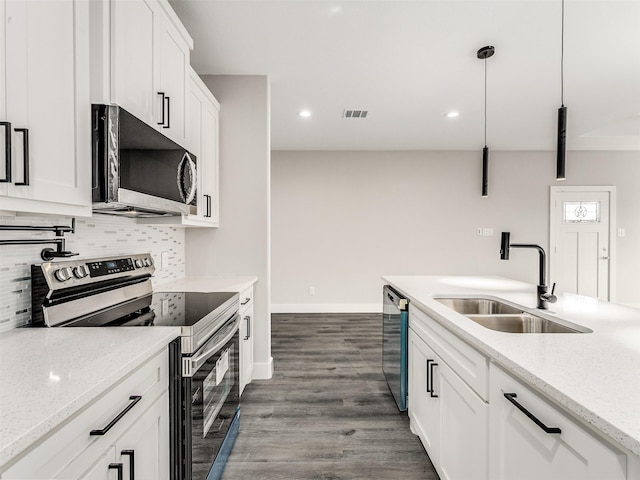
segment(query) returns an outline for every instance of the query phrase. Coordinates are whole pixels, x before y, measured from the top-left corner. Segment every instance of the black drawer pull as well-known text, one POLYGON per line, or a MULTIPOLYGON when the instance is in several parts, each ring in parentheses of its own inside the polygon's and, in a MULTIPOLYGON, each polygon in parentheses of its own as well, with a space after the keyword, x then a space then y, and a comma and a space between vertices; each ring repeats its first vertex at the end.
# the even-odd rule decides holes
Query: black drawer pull
POLYGON ((117 471, 117 480, 123 480, 123 464, 121 463, 111 463, 107 466, 109 470, 114 469, 117 471))
POLYGON ((248 340, 251 336, 251 316, 245 316, 244 319, 247 323, 247 332, 245 338, 244 336, 244 340, 248 340))
POLYGON ((15 132, 21 132, 23 135, 23 167, 24 177, 23 182, 14 182, 14 185, 19 186, 29 186, 29 133, 28 129, 24 128, 14 128, 15 132))
POLYGON ((204 216, 208 218, 212 217, 211 216, 211 196, 206 194, 204 196, 206 200, 206 212, 204 216))
POLYGON ((170 98, 169 96, 165 96, 166 102, 166 113, 167 111, 166 120, 166 125, 163 126, 163 128, 170 128, 170 98))
POLYGON ((162 115, 161 122, 157 122, 158 125, 163 125, 164 127, 165 121, 165 96, 164 92, 157 92, 157 96, 158 95, 162 96, 162 115))
POLYGON ((429 392, 431 397, 434 398, 438 398, 438 396, 435 392, 433 385, 434 370, 433 372, 434 367, 438 366, 439 365, 432 360, 432 362, 429 366, 429 371, 430 369, 429 375, 431 383, 429 392))
POLYGON ((536 417, 517 401, 516 402, 517 394, 515 393, 504 393, 504 397, 523 413, 538 426, 548 434, 561 434, 561 429, 557 427, 549 427, 544 424, 536 417))
POLYGON ((435 361, 427 358, 426 363, 426 390, 428 393, 432 393, 430 378, 430 373, 431 369, 430 368, 430 364, 435 361))
POLYGON ((12 150, 11 146, 12 130, 11 123, 7 122, 0 122, 0 127, 5 127, 5 175, 3 179, 0 179, 0 182, 11 182, 11 158, 12 150))
POLYGON ((135 472, 134 459, 135 455, 134 450, 122 450, 120 455, 124 455, 129 456, 129 479, 131 480, 135 480, 135 472))
POLYGON ((91 436, 99 436, 104 435, 128 412, 142 399, 142 395, 133 395, 129 397, 130 403, 106 426, 102 429, 96 430, 91 430, 90 433, 91 436))
POLYGON ((249 303, 251 299, 249 298, 251 297, 247 297, 244 302, 241 303, 241 305, 245 305, 249 303))

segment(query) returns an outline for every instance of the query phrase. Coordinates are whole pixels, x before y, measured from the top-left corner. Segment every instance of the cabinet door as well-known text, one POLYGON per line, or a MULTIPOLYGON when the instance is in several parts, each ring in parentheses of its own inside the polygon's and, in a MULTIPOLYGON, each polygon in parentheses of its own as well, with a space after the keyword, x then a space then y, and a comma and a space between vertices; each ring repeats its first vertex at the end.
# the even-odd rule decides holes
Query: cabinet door
POLYGON ((412 429, 420 438, 427 452, 435 464, 439 455, 440 405, 439 399, 433 391, 439 391, 439 372, 438 368, 440 364, 436 355, 413 330, 409 328, 409 374, 408 411, 412 429))
POLYGON ((496 366, 492 364, 490 375, 491 388, 490 401, 491 442, 492 448, 490 470, 491 478, 498 480, 565 480, 569 479, 592 480, 626 480, 626 455, 586 430, 566 414, 552 405, 548 401, 496 366), (561 433, 547 433, 542 429, 505 397, 505 393, 517 395, 513 399, 534 416, 546 426, 559 428, 561 433))
POLYGON ((145 411, 143 411, 133 424, 116 443, 117 462, 123 464, 124 478, 168 480, 170 467, 169 463, 170 451, 169 432, 169 415, 168 392, 166 392, 145 411), (131 471, 131 465, 135 467, 132 475, 131 471))
POLYGON ((202 192, 206 218, 208 222, 215 226, 219 226, 219 169, 218 146, 218 119, 219 115, 217 106, 210 102, 206 102, 204 106, 202 118, 202 131, 201 154, 203 159, 202 164, 202 192))
POLYGON ((240 391, 242 392, 247 384, 251 381, 253 370, 253 347, 254 343, 253 334, 253 304, 241 312, 240 342, 240 391))
POLYGON ((12 134, 9 126, 4 124, 8 119, 6 111, 6 58, 5 53, 6 21, 5 8, 6 4, 5 0, 0 0, 0 122, 4 122, 0 127, 0 196, 6 195, 8 186, 7 177, 7 162, 10 157, 6 151, 8 136, 12 134))
POLYGON ((154 120, 154 102, 158 99, 153 95, 155 91, 154 78, 154 63, 155 27, 159 13, 155 0, 111 1, 111 25, 112 39, 111 52, 112 56, 111 63, 111 95, 112 101, 139 118, 152 125, 157 124, 154 120))
POLYGON ((4 201, 4 208, 47 213, 57 213, 50 210, 40 210, 30 201, 51 202, 90 207, 90 133, 89 74, 89 3, 78 0, 7 0, 5 4, 5 35, 6 101, 3 116, 12 125, 12 181, 6 185, 6 195, 17 201, 4 201))
POLYGON ((81 457, 72 462, 61 472, 55 476, 55 480, 116 480, 118 472, 116 465, 116 450, 114 446, 109 446, 106 450, 87 466, 86 459, 81 457))
POLYGON ((488 479, 488 431, 489 405, 482 400, 444 361, 440 361, 435 369, 440 371, 438 386, 436 390, 440 403, 440 447, 439 464, 442 480, 457 480, 470 479, 479 480, 488 479))
POLYGON ((184 42, 168 20, 159 15, 158 30, 158 48, 156 52, 159 64, 159 80, 155 94, 156 113, 155 118, 163 133, 180 144, 184 144, 186 135, 185 129, 186 105, 185 99, 187 72, 190 60, 189 48, 184 42), (164 95, 159 95, 160 91, 164 95))

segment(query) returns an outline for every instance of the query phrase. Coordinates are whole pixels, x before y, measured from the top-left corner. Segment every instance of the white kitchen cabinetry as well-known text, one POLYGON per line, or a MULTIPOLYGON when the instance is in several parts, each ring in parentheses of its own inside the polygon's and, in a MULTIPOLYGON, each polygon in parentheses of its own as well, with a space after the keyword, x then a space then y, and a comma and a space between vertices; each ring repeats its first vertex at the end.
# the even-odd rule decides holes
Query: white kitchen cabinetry
POLYGON ((187 135, 185 145, 187 149, 197 157, 197 214, 165 217, 142 218, 138 219, 138 223, 171 225, 187 227, 219 227, 219 129, 218 125, 220 105, 208 88, 193 69, 189 66, 189 74, 187 82, 187 135))
POLYGON ((74 479, 118 479, 117 470, 122 468, 123 478, 158 479, 169 480, 169 447, 168 353, 165 349, 126 377, 97 400, 69 419, 50 436, 31 448, 28 452, 2 475, 2 479, 74 479), (131 464, 135 465, 134 475, 130 474, 131 464), (90 432, 103 429, 100 435, 90 432))
MULTIPOLYGON (((488 370, 488 360, 467 344, 459 344, 460 340, 437 325, 422 312, 411 306, 410 313, 409 350, 409 414, 412 430, 418 434, 441 478, 448 480, 470 479, 479 480, 488 478, 488 435, 489 405, 461 377, 453 367, 463 364, 488 370)), ((468 368, 464 371, 476 371, 472 378, 478 377, 476 368, 468 368)))
POLYGON ((575 420, 528 387, 492 363, 490 371, 490 412, 492 453, 490 463, 491 478, 498 480, 540 480, 565 480, 569 479, 592 480, 627 480, 627 459, 626 455, 582 426, 575 420), (505 393, 530 414, 531 418, 506 398, 505 393), (559 429, 561 433, 546 433, 542 426, 559 429))
POLYGON ((0 180, 0 210, 51 214, 91 216, 91 140, 89 46, 89 2, 78 0, 23 1, 15 0, 0 0, 0 123, 0 180))
POLYGON ((251 382, 253 373, 254 362, 253 357, 254 344, 253 327, 253 317, 254 313, 253 300, 253 286, 252 286, 240 293, 240 304, 239 313, 241 322, 240 327, 240 393, 242 393, 247 384, 251 382))
MULTIPOLYGON (((158 130, 182 146, 186 138, 185 118, 187 69, 190 62, 190 51, 193 47, 193 42, 166 0, 129 0, 125 1, 111 0, 110 18, 103 18, 103 27, 110 35, 102 34, 102 39, 110 39, 110 98, 99 100, 106 103, 115 103, 158 130)), ((103 54, 108 56, 107 41, 103 40, 101 47, 103 54)), ((93 91, 105 91, 95 85, 93 91)), ((102 17, 108 16, 101 10, 102 17)))

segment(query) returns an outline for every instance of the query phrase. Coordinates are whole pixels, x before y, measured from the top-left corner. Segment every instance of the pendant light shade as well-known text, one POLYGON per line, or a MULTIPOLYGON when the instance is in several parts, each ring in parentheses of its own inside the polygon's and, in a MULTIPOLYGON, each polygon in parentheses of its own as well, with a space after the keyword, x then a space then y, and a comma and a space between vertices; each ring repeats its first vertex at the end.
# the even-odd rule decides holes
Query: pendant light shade
POLYGON ((489 157, 489 149, 487 145, 487 76, 486 59, 494 55, 496 49, 492 46, 485 46, 477 51, 477 55, 478 59, 484 60, 484 104, 484 143, 482 161, 482 197, 485 198, 488 196, 488 179, 489 157))
POLYGON ((565 170, 566 162, 566 137, 567 115, 567 108, 564 104, 564 7, 564 0, 562 0, 561 31, 561 106, 558 110, 557 144, 556 173, 556 180, 565 180, 566 178, 565 170))

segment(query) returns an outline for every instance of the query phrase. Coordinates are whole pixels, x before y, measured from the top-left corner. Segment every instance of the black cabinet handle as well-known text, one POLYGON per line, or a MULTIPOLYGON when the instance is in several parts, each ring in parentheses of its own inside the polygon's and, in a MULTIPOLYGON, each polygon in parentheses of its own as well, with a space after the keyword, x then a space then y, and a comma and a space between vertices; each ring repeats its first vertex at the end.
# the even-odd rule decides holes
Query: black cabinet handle
POLYGON ((158 95, 162 96, 162 115, 161 122, 156 123, 159 125, 163 125, 164 127, 165 121, 165 96, 164 92, 157 92, 157 96, 158 95))
POLYGON ((241 305, 245 305, 250 302, 251 298, 250 300, 250 297, 246 297, 244 302, 241 302, 241 305))
POLYGON ((134 450, 122 450, 120 455, 124 455, 129 456, 129 479, 131 480, 135 480, 135 472, 134 461, 135 455, 134 450))
POLYGON ((247 321, 247 333, 245 337, 244 336, 244 340, 248 340, 250 338, 251 334, 251 316, 245 316, 244 319, 245 320, 247 321))
POLYGON ((29 186, 29 134, 28 129, 24 128, 15 128, 14 131, 23 133, 23 155, 24 177, 23 182, 14 182, 14 185, 19 186, 29 186))
POLYGON ((206 212, 204 216, 208 218, 211 217, 211 196, 206 194, 204 196, 206 200, 206 212))
POLYGON ((430 378, 430 373, 431 369, 430 368, 430 364, 435 361, 431 359, 427 359, 426 364, 426 391, 431 394, 432 392, 430 378))
POLYGON ((12 130, 11 123, 7 122, 0 122, 0 126, 5 128, 5 175, 3 179, 0 179, 0 182, 11 182, 11 158, 12 150, 11 146, 12 130))
POLYGON ((121 463, 111 463, 107 466, 109 470, 114 469, 117 471, 117 480, 123 480, 123 464, 121 463))
POLYGON ((523 413, 539 427, 547 433, 550 434, 561 434, 561 429, 557 427, 548 427, 543 423, 515 399, 518 395, 515 393, 504 393, 504 397, 523 413))
MULTIPOLYGON (((166 104, 166 114, 167 112, 166 119, 166 125, 163 126, 163 128, 170 128, 170 98, 169 96, 165 96, 166 104)), ((164 107, 163 110, 164 112, 164 107)))
POLYGON ((433 385, 433 379, 434 373, 433 368, 439 365, 433 360, 432 359, 432 363, 429 366, 429 375, 431 383, 429 392, 431 397, 434 398, 438 398, 438 396, 435 392, 433 385))
POLYGON ((106 426, 102 429, 96 430, 91 430, 90 433, 91 436, 99 436, 104 435, 128 412, 142 399, 142 395, 133 395, 129 397, 130 402, 125 409, 124 409, 106 426))

